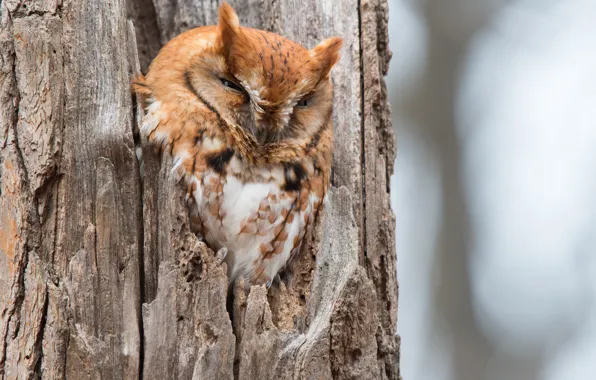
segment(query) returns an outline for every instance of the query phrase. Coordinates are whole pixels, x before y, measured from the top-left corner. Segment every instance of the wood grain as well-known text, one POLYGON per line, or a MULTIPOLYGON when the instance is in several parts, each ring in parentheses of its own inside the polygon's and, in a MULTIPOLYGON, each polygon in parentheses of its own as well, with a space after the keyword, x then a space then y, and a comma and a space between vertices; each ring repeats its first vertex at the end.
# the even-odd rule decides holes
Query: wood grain
POLYGON ((160 46, 185 29, 216 22, 218 2, 209 0, 4 0, 0 8, 0 379, 234 379, 399 379, 399 340, 396 334, 397 291, 394 217, 389 205, 389 183, 395 151, 384 79, 390 56, 387 45, 387 4, 385 0, 241 0, 231 1, 244 25, 275 31, 310 47, 325 38, 337 35, 345 38, 341 61, 333 73, 335 146, 333 178, 327 209, 320 217, 300 255, 293 260, 271 288, 238 286, 228 290, 225 265, 216 263, 213 252, 192 234, 183 192, 170 176, 171 162, 140 141, 136 134, 141 113, 128 89, 131 75, 145 70, 160 46))

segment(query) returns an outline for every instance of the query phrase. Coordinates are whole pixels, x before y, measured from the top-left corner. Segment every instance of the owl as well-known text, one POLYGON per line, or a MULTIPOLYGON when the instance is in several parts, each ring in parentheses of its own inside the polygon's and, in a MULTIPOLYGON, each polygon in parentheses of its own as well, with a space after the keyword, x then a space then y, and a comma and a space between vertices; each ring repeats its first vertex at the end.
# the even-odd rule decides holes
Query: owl
POLYGON ((297 43, 270 32, 240 26, 238 17, 230 5, 223 3, 219 10, 218 25, 195 28, 179 35, 165 45, 151 64, 146 75, 133 79, 133 86, 145 110, 140 129, 143 140, 158 146, 173 158, 173 170, 187 190, 193 228, 227 264, 230 282, 242 275, 251 284, 269 284, 289 259, 299 251, 306 234, 321 209, 329 186, 333 146, 331 69, 337 63, 343 41, 338 37, 329 38, 310 50, 297 43))

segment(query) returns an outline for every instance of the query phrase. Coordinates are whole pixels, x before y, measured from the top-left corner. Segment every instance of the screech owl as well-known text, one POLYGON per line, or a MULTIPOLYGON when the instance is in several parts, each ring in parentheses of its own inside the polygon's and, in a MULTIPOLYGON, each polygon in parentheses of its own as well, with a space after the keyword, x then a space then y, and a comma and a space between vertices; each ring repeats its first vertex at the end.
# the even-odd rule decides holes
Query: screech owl
POLYGON ((308 229, 314 222, 329 188, 333 145, 331 68, 338 62, 342 39, 334 36, 310 50, 297 43, 272 33, 240 26, 238 17, 230 5, 224 3, 220 6, 218 25, 201 27, 184 32, 166 44, 151 64, 146 76, 140 76, 133 81, 133 86, 145 110, 140 132, 145 140, 157 145, 174 158, 173 171, 181 177, 188 190, 192 218, 196 230, 211 248, 225 254, 230 282, 242 275, 253 284, 269 284, 290 257, 298 252, 308 229))

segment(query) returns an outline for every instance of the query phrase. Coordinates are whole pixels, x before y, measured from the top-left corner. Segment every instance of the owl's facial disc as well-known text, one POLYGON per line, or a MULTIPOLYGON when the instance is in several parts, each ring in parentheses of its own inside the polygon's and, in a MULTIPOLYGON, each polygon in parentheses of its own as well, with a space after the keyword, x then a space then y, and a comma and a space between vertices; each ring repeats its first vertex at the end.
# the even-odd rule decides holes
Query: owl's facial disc
POLYGON ((332 104, 326 101, 331 90, 329 75, 331 68, 337 63, 343 39, 336 37, 327 39, 311 50, 306 49, 301 45, 276 34, 240 26, 238 17, 234 11, 226 2, 220 8, 218 29, 220 45, 227 69, 247 95, 251 113, 250 117, 244 117, 245 124, 240 123, 246 130, 252 132, 261 144, 265 144, 295 137, 305 130, 313 130, 310 126, 296 125, 297 120, 305 120, 304 114, 309 113, 307 118, 311 120, 325 119, 330 112, 332 104))

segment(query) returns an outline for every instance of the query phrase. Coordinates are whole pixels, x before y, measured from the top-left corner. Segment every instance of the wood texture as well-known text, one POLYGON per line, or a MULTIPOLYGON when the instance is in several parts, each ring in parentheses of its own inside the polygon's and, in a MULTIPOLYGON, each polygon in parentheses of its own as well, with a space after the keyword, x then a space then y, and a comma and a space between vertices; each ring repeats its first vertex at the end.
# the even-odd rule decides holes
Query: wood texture
POLYGON ((191 233, 183 193, 169 175, 171 162, 137 140, 139 113, 129 91, 130 75, 146 68, 160 46, 182 31, 195 26, 215 23, 218 3, 210 0, 78 0, 4 0, 0 5, 0 337, 0 378, 5 379, 37 378, 52 379, 274 379, 399 379, 399 341, 396 334, 397 288, 395 261, 394 218, 389 205, 389 182, 395 150, 384 81, 390 55, 387 45, 387 3, 383 0, 275 0, 231 0, 244 25, 275 31, 311 47, 326 37, 340 35, 345 41, 340 62, 334 72, 335 96, 335 150, 332 188, 327 208, 302 251, 270 289, 255 286, 247 292, 242 284, 228 290, 225 268, 214 260, 213 253, 191 233))

